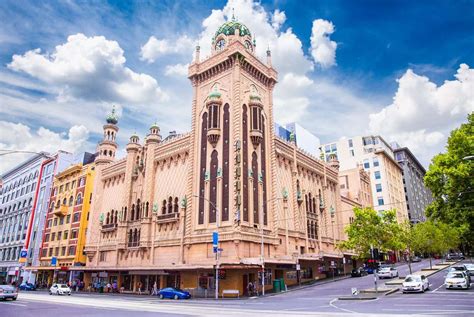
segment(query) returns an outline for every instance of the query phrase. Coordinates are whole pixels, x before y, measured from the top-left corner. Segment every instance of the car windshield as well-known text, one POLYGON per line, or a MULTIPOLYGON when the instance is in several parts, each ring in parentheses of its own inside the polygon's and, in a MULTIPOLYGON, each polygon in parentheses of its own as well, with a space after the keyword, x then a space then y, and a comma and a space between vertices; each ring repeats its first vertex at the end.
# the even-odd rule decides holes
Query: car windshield
POLYGON ((447 277, 450 278, 464 278, 464 275, 461 273, 452 272, 448 274, 447 277))
POLYGON ((421 280, 422 279, 418 276, 408 276, 405 278, 405 282, 420 282, 421 280))
POLYGON ((61 283, 60 288, 68 288, 68 286, 64 284, 62 284, 61 283))
POLYGON ((390 271, 390 268, 386 267, 382 268, 381 267, 380 272, 386 272, 390 271))

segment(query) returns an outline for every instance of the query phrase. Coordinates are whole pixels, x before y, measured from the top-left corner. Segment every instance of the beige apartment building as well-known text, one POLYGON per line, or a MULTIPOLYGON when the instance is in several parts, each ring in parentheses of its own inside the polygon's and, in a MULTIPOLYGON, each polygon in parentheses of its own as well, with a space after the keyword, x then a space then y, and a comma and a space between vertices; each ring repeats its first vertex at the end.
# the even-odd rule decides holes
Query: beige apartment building
POLYGON ((397 213, 397 220, 402 221, 408 219, 408 216, 403 185, 403 180, 402 169, 395 160, 393 151, 389 144, 381 136, 359 136, 348 139, 342 139, 338 141, 322 145, 321 148, 327 162, 333 154, 336 156, 340 163, 341 175, 344 175, 345 171, 361 167, 370 174, 372 200, 374 209, 380 212, 391 209, 396 209, 397 213))
POLYGON ((287 285, 324 277, 333 270, 342 272, 343 254, 334 247, 342 235, 340 190, 337 169, 299 149, 292 143, 274 136, 273 89, 277 81, 277 73, 271 63, 271 52, 267 51, 265 63, 255 56, 255 41, 246 26, 232 18, 218 29, 212 41, 212 56, 200 60, 200 48, 196 47, 195 58, 189 69, 189 78, 193 87, 191 132, 162 140, 158 126, 153 124, 142 142, 138 135, 133 135, 126 147, 126 157, 116 161, 118 121, 114 114, 108 117, 104 129, 104 136, 98 147, 95 184, 85 251, 87 259, 84 276, 86 285, 115 281, 124 291, 149 290, 155 282, 161 287, 174 286, 191 290, 196 297, 214 292, 216 264, 218 268, 220 296, 225 289, 238 290, 241 295, 245 294, 248 282, 262 283, 263 274, 266 289, 271 289, 275 279, 284 279, 287 285), (213 232, 219 233, 218 256, 213 251, 213 232))

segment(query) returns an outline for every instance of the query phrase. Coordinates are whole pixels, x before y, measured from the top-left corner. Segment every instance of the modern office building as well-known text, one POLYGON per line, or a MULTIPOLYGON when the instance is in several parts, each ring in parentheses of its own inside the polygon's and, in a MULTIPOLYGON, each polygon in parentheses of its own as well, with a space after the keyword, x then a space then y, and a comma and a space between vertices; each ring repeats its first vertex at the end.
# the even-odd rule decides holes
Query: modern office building
POLYGON ((359 136, 347 139, 345 138, 336 142, 332 142, 321 146, 326 161, 329 161, 332 155, 336 156, 340 163, 340 172, 352 169, 357 169, 361 167, 370 174, 372 198, 374 209, 380 212, 391 209, 396 209, 397 213, 397 218, 400 222, 408 218, 407 208, 403 186, 403 179, 402 170, 395 158, 391 147, 381 136, 359 136))
POLYGON ((20 254, 23 249, 27 236, 33 208, 33 202, 36 197, 38 182, 43 164, 49 158, 48 153, 43 152, 35 155, 5 173, 1 177, 2 183, 2 187, 0 191, 0 284, 16 281, 21 278, 21 271, 20 254))
POLYGON ((297 123, 293 122, 285 125, 285 126, 280 125, 277 123, 275 123, 275 134, 280 137, 288 141, 295 142, 296 146, 301 149, 305 151, 316 158, 320 158, 320 141, 318 137, 317 137, 297 123))
POLYGON ((432 193, 424 184, 424 177, 426 170, 410 150, 406 147, 399 147, 398 144, 395 144, 394 154, 397 161, 402 169, 403 181, 405 197, 407 206, 408 216, 412 223, 417 223, 426 221, 425 209, 433 200, 432 193))

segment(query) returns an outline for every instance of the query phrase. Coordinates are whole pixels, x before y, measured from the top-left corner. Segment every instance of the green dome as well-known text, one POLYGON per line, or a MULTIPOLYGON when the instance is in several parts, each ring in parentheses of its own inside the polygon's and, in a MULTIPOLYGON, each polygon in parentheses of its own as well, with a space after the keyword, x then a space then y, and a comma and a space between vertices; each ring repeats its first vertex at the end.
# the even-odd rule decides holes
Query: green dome
POLYGON ((107 123, 112 124, 116 124, 118 123, 118 119, 116 114, 115 111, 115 106, 113 106, 111 113, 107 116, 106 121, 107 123))
POLYGON ((235 34, 235 30, 239 30, 239 35, 242 36, 247 36, 245 35, 251 36, 251 34, 249 30, 245 25, 241 23, 236 21, 233 18, 233 20, 225 22, 217 31, 215 34, 214 39, 218 39, 216 38, 221 34, 228 36, 226 35, 233 35, 235 34))

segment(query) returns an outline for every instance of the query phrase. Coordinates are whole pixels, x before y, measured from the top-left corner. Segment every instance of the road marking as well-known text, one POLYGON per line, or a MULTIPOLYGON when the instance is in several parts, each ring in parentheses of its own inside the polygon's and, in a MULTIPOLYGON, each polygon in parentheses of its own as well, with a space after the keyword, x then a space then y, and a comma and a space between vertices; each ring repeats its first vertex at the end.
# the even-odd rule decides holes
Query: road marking
POLYGON ((24 307, 28 306, 26 304, 14 303, 1 303, 5 305, 9 305, 18 306, 24 307))
POLYGON ((432 293, 434 293, 438 291, 439 289, 445 285, 445 283, 444 283, 439 286, 439 287, 432 291, 432 293))
POLYGON ((333 303, 339 299, 336 298, 332 300, 329 303, 330 306, 336 309, 344 311, 350 313, 357 313, 357 312, 350 310, 342 308, 339 307, 333 304, 333 303))

